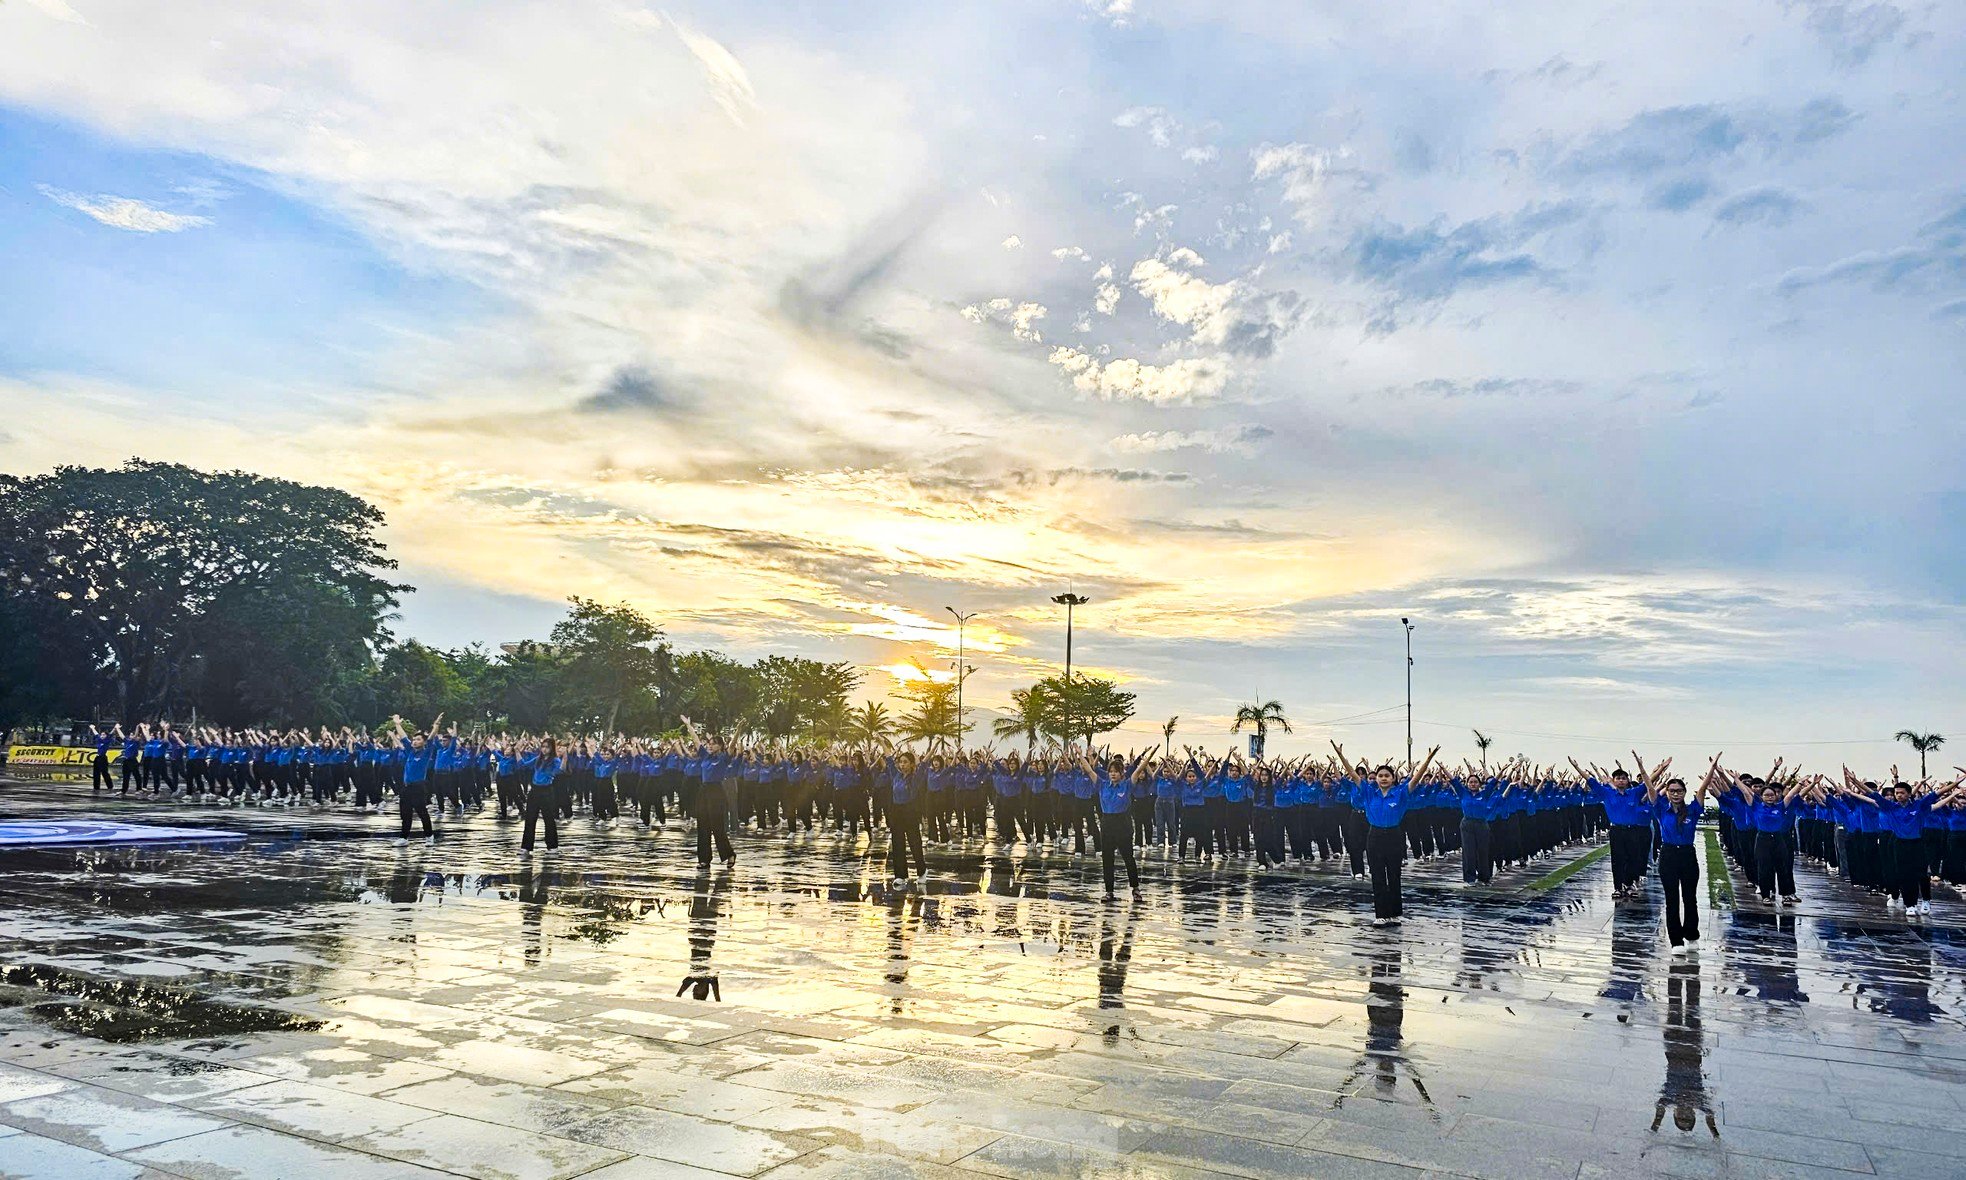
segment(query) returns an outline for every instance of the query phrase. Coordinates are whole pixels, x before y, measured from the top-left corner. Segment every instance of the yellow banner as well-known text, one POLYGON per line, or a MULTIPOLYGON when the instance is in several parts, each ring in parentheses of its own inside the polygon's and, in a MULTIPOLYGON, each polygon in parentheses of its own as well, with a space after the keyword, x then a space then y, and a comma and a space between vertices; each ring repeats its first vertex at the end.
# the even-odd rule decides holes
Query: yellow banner
MULTIPOLYGON (((13 745, 8 748, 8 765, 88 765, 93 761, 94 747, 39 746, 13 745)), ((113 746, 107 753, 112 764, 120 757, 121 749, 113 746)))

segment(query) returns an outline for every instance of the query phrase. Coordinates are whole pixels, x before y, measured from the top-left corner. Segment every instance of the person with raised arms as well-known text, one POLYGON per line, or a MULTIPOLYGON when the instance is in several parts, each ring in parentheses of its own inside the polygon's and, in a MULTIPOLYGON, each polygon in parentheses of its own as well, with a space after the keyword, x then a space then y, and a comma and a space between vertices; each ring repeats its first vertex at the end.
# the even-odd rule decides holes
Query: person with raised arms
MULTIPOLYGON (((1366 864, 1371 875, 1374 906, 1374 925, 1395 924, 1403 917, 1403 899, 1401 893, 1401 869, 1406 847, 1401 823, 1413 797, 1415 786, 1423 782, 1440 747, 1434 746, 1402 780, 1390 764, 1382 764, 1373 773, 1372 780, 1358 784, 1353 791, 1353 805, 1363 813, 1369 829, 1366 839, 1366 864)), ((1341 765, 1348 764, 1342 749, 1335 741, 1331 743, 1341 765)))
POLYGON ((1697 899, 1699 861, 1696 846, 1698 824, 1705 809, 1705 799, 1717 780, 1720 754, 1714 756, 1697 792, 1689 797, 1684 779, 1668 778, 1661 787, 1648 782, 1645 797, 1656 818, 1660 844, 1658 869, 1665 900, 1665 927, 1673 956, 1692 954, 1698 941, 1700 920, 1697 899))
MULTIPOLYGON (((436 842, 429 807, 429 779, 437 750, 422 733, 412 736, 406 735, 400 715, 392 715, 393 734, 403 757, 402 771, 403 777, 398 789, 400 834, 395 843, 399 846, 407 845, 413 817, 420 819, 426 841, 433 846, 436 842)), ((435 733, 442 719, 440 712, 430 727, 430 733, 435 733)))

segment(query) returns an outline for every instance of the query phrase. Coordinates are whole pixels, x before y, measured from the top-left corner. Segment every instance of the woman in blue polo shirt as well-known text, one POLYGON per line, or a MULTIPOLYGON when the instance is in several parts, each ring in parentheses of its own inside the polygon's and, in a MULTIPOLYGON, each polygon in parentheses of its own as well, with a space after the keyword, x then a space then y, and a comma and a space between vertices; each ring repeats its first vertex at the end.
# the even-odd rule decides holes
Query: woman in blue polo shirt
MULTIPOLYGON (((1413 802, 1415 785, 1422 784, 1439 747, 1429 750, 1413 773, 1402 780, 1389 764, 1378 767, 1371 780, 1358 784, 1351 795, 1354 807, 1363 814, 1368 829, 1365 846, 1367 866, 1371 876, 1376 926, 1397 923, 1404 913, 1401 892, 1401 870, 1406 848, 1401 822, 1413 802)), ((1342 748, 1332 743, 1340 766, 1348 764, 1342 748)))
POLYGON ((1699 821, 1705 809, 1705 798, 1717 772, 1712 765, 1698 792, 1689 797, 1683 778, 1669 778, 1661 788, 1647 783, 1646 800, 1656 820, 1659 843, 1658 871, 1665 898, 1665 922, 1673 955, 1690 954, 1699 937, 1700 914, 1697 906, 1698 858, 1695 845, 1699 821))
POLYGON ((531 856, 536 828, 540 820, 544 818, 547 853, 553 852, 559 845, 558 819, 559 815, 556 781, 567 768, 567 760, 560 753, 556 739, 550 736, 541 740, 531 771, 531 786, 528 792, 520 855, 531 856))

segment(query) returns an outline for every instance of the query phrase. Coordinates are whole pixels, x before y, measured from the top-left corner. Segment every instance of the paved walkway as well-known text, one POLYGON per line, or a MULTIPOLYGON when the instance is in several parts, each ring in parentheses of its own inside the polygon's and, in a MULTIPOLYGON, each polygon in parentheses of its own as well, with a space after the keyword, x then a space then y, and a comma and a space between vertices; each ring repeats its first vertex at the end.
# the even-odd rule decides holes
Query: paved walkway
MULTIPOLYGON (((1332 870, 1273 876, 1148 861, 1144 903, 1102 904, 1096 862, 940 849, 925 895, 888 895, 874 850, 825 837, 740 836, 738 870, 699 878, 683 830, 595 832, 582 821, 552 861, 516 861, 516 826, 478 817, 445 828, 438 847, 393 848, 385 817, 115 803, 100 809, 116 820, 244 829, 251 838, 228 846, 0 851, 0 1175, 62 1177, 751 1177, 1201 1176, 1284 1177, 1961 1176, 1966 1158, 1966 912, 1949 897, 1917 928, 1805 868, 1800 912, 1708 912, 1700 960, 1676 965, 1661 953, 1656 900, 1614 908, 1602 859, 1545 892, 1528 884, 1586 850, 1577 848, 1483 892, 1455 889, 1456 861, 1410 866, 1410 919, 1399 929, 1373 929, 1364 885, 1332 870)), ((0 781, 0 819, 93 816, 84 788, 0 781)))

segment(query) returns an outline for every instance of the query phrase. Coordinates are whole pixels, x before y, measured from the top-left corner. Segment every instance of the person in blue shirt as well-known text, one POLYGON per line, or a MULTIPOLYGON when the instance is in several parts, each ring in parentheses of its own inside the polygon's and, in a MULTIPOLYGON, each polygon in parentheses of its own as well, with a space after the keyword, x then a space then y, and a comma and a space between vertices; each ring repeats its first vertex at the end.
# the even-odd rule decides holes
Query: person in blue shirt
MULTIPOLYGON (((1353 806, 1362 812, 1369 829, 1366 838, 1366 859, 1372 882, 1375 926, 1397 923, 1404 914, 1401 892, 1401 868, 1406 844, 1401 825, 1417 784, 1423 784, 1439 747, 1429 750, 1410 776, 1402 780, 1390 765, 1378 766, 1370 782, 1358 783, 1353 792, 1353 806)), ((1333 743, 1340 767, 1349 763, 1340 746, 1333 743)))
POLYGON ((588 763, 591 780, 589 787, 591 802, 591 816, 596 826, 605 829, 613 827, 619 816, 619 810, 615 777, 620 761, 616 750, 610 745, 604 745, 593 753, 588 763))
POLYGON ((1930 879, 1923 847, 1923 834, 1926 820, 1936 807, 1949 804, 1966 785, 1965 779, 1942 791, 1920 790, 1903 781, 1894 784, 1887 796, 1858 795, 1876 805, 1882 830, 1883 853, 1890 908, 1903 909, 1907 916, 1929 915, 1930 879))
POLYGON ((889 830, 891 884, 898 889, 909 885, 909 856, 913 856, 917 889, 925 885, 926 869, 922 835, 921 808, 927 795, 927 772, 918 762, 913 751, 903 750, 897 756, 886 759, 882 787, 885 796, 889 830))
POLYGON ((1493 824, 1500 818, 1508 787, 1480 772, 1465 782, 1457 777, 1450 786, 1458 802, 1461 820, 1462 886, 1485 885, 1492 883, 1494 864, 1493 824))
POLYGON ((120 758, 120 794, 127 796, 133 783, 142 790, 141 759, 144 743, 140 732, 125 733, 119 723, 115 731, 122 743, 120 758))
POLYGON ((91 759, 92 777, 92 794, 112 787, 109 750, 122 738, 121 724, 116 725, 113 733, 105 733, 92 724, 89 729, 93 739, 94 751, 91 759))
POLYGON ((1620 767, 1612 771, 1609 784, 1585 774, 1573 759, 1571 763, 1586 784, 1590 798, 1602 806, 1609 825, 1614 898, 1620 900, 1629 899, 1637 893, 1649 867, 1653 812, 1649 802, 1656 794, 1644 780, 1646 776, 1642 760, 1638 764, 1642 781, 1634 782, 1628 771, 1620 767))
POLYGON ((707 743, 689 718, 685 715, 681 719, 696 749, 700 780, 692 795, 691 804, 696 829, 699 868, 707 868, 710 864, 713 847, 725 869, 734 866, 736 858, 728 833, 732 787, 741 781, 741 759, 728 751, 713 738, 707 743))
MULTIPOLYGON (((436 749, 421 733, 412 738, 405 734, 400 714, 391 717, 395 738, 403 757, 403 781, 398 791, 400 834, 396 842, 400 846, 407 844, 413 816, 420 819, 426 841, 433 846, 436 842, 429 807, 429 781, 436 749)), ((441 712, 429 728, 434 734, 442 718, 441 712)))
POLYGON ((1017 841, 1020 821, 1027 844, 1034 838, 1028 819, 1022 815, 1024 800, 1024 770, 1016 752, 1012 751, 1004 759, 996 760, 992 765, 990 777, 993 798, 996 838, 1000 849, 1006 850, 1017 841))
POLYGON ((1799 781, 1785 788, 1772 781, 1763 781, 1757 789, 1738 779, 1735 786, 1743 801, 1747 825, 1753 834, 1754 877, 1761 900, 1767 902, 1776 898, 1785 903, 1798 903, 1793 876, 1795 800, 1804 787, 1799 781))
POLYGON ((1117 756, 1108 757, 1103 764, 1095 764, 1089 756, 1080 756, 1079 768, 1094 785, 1100 825, 1098 839, 1103 868, 1106 899, 1115 898, 1115 854, 1123 859, 1132 896, 1136 900, 1141 898, 1133 840, 1132 800, 1135 775, 1146 776, 1141 767, 1144 755, 1135 754, 1130 762, 1124 762, 1117 756))
POLYGON ((1697 898, 1699 863, 1696 845, 1698 824, 1705 808, 1705 799, 1717 773, 1717 754, 1698 792, 1689 797, 1683 778, 1669 778, 1660 790, 1648 784, 1645 798, 1656 819, 1659 841, 1658 871, 1665 898, 1665 925, 1673 955, 1690 954, 1699 937, 1700 922, 1697 898))
POLYGON ((547 855, 553 853, 559 846, 557 780, 567 769, 567 760, 561 753, 556 739, 549 736, 541 740, 533 763, 525 813, 525 823, 521 844, 521 856, 531 856, 534 847, 536 826, 544 819, 547 855))

